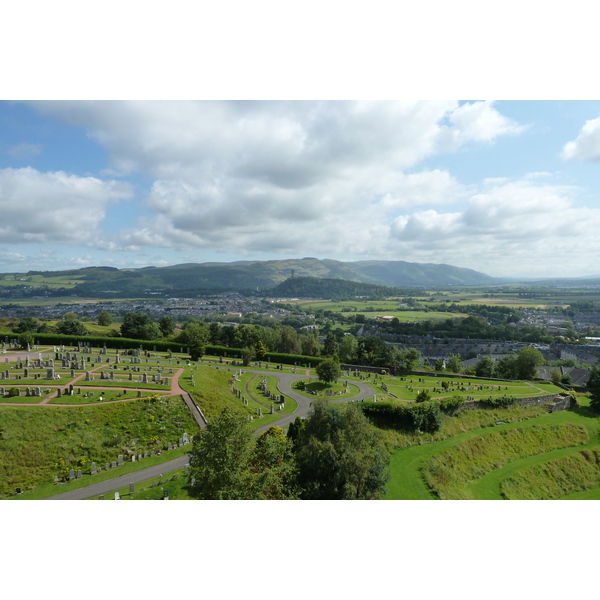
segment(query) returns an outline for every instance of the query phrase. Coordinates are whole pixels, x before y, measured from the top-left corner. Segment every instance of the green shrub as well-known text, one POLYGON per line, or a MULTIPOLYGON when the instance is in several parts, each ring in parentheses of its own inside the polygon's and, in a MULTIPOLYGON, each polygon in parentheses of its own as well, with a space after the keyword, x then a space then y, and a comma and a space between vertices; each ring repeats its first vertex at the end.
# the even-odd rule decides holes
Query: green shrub
POLYGON ((490 397, 480 400, 480 402, 494 408, 506 408, 514 404, 517 399, 513 396, 504 395, 497 397, 490 397))

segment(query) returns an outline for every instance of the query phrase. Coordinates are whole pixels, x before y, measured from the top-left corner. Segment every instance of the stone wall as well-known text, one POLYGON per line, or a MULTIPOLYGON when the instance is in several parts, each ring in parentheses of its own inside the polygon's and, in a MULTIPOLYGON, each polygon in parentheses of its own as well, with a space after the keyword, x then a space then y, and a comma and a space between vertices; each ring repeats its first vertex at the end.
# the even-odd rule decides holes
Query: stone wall
MULTIPOLYGON (((526 407, 537 406, 547 406, 549 412, 555 412, 572 409, 576 401, 570 396, 564 396, 560 394, 549 394, 548 395, 520 398, 515 399, 514 404, 526 407)), ((483 401, 470 401, 464 403, 456 409, 455 414, 465 410, 484 409, 490 409, 494 407, 488 405, 483 401)))

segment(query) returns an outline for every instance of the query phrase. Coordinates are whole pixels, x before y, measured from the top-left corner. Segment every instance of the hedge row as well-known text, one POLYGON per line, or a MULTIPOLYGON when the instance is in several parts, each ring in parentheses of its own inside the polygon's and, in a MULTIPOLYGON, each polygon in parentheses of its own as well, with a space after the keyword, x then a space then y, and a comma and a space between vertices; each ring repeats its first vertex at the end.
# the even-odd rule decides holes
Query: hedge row
POLYGON ((90 335, 84 336, 75 336, 59 334, 34 333, 33 339, 41 345, 54 345, 77 346, 80 341, 86 344, 95 347, 101 347, 105 345, 107 348, 118 349, 130 349, 142 347, 142 349, 152 351, 156 346, 156 351, 168 351, 179 352, 182 347, 186 352, 188 348, 179 343, 162 341, 142 340, 118 337, 114 337, 94 336, 90 335))
POLYGON ((412 404, 385 402, 367 402, 361 403, 361 407, 364 414, 378 425, 390 427, 397 429, 413 431, 435 432, 442 426, 442 413, 440 402, 434 401, 425 402, 412 404))
MULTIPOLYGON (((142 350, 166 352, 170 350, 174 352, 187 352, 187 346, 176 342, 131 339, 129 338, 86 335, 88 336, 74 336, 61 334, 37 333, 33 335, 35 341, 42 345, 54 345, 77 346, 80 341, 95 348, 105 346, 112 349, 131 349, 143 347, 142 350)), ((314 367, 324 360, 324 358, 299 355, 268 352, 266 356, 272 363, 295 364, 314 367)), ((225 356, 231 358, 242 358, 243 349, 210 345, 206 345, 206 354, 214 356, 225 356)))

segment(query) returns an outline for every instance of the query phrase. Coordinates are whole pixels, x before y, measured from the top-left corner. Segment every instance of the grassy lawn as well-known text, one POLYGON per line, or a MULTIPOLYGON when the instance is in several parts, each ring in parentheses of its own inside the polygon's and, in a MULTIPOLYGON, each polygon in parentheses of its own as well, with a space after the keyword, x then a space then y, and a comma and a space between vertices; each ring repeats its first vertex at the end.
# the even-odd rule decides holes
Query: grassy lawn
POLYGON ((32 491, 41 485, 52 482, 56 474, 63 480, 68 479, 69 469, 81 469, 83 473, 89 473, 93 460, 99 466, 117 460, 119 453, 125 456, 166 449, 169 442, 175 443, 186 431, 191 437, 199 430, 185 403, 178 396, 162 398, 158 400, 142 399, 127 402, 86 406, 58 407, 25 406, 21 407, 0 406, 0 494, 13 494, 18 486, 24 491, 32 491))
MULTIPOLYGON (((118 490, 119 495, 121 500, 159 500, 164 499, 164 492, 167 491, 169 500, 181 500, 190 499, 187 490, 186 468, 163 474, 161 479, 155 478, 151 479, 135 484, 134 493, 130 494, 130 487, 126 486, 118 490)), ((115 492, 103 495, 105 500, 112 499, 113 501, 115 492)), ((89 499, 92 500, 99 500, 99 495, 89 499)))
POLYGON ((389 393, 401 400, 415 400, 418 393, 423 390, 429 391, 433 399, 458 395, 463 396, 469 396, 477 400, 484 398, 508 395, 519 398, 561 393, 562 389, 549 383, 544 383, 521 381, 502 382, 490 380, 453 378, 451 374, 439 377, 410 375, 405 377, 396 377, 386 376, 380 377, 376 380, 371 377, 365 381, 379 385, 383 382, 387 385, 389 393), (442 381, 449 384, 447 388, 442 387, 442 381))
MULTIPOLYGON (((467 487, 466 492, 476 499, 502 499, 500 492, 501 481, 521 469, 595 446, 600 442, 597 417, 585 406, 581 406, 572 411, 563 411, 550 414, 538 408, 523 409, 515 407, 490 411, 474 411, 454 417, 447 417, 446 422, 439 434, 442 438, 451 429, 455 431, 464 427, 464 431, 437 441, 430 441, 432 436, 414 434, 408 442, 411 446, 394 451, 390 463, 391 479, 385 499, 435 499, 421 477, 421 467, 425 461, 455 447, 461 442, 500 431, 549 424, 557 425, 569 423, 586 427, 590 440, 579 446, 559 449, 535 456, 528 456, 516 459, 471 482, 467 487), (470 427, 476 423, 479 412, 483 418, 486 412, 490 412, 488 427, 470 427), (494 425, 494 418, 511 422, 517 414, 520 421, 494 425)), ((586 403, 584 398, 582 404, 586 403)))
MULTIPOLYGON (((109 402, 119 400, 134 399, 138 398, 137 392, 124 390, 120 391, 102 390, 90 390, 89 392, 75 393, 71 396, 65 395, 51 399, 47 404, 60 404, 79 405, 99 403, 102 396, 103 402, 109 402)), ((150 392, 142 393, 142 399, 157 395, 150 392)))
POLYGON ((263 377, 266 377, 268 391, 275 394, 279 397, 281 394, 277 387, 277 380, 273 377, 264 373, 260 374, 249 372, 245 372, 236 383, 236 387, 248 401, 248 405, 242 405, 253 418, 252 425, 256 428, 276 421, 286 414, 291 414, 297 410, 297 403, 292 399, 286 396, 284 401, 285 406, 283 410, 277 410, 280 406, 279 402, 272 402, 268 397, 263 394, 261 387, 263 377), (271 415, 269 409, 273 403, 275 412, 271 415), (259 418, 257 413, 260 407, 262 416, 259 418))
MULTIPOLYGON (((82 387, 100 388, 107 387, 137 389, 137 388, 144 389, 148 389, 160 391, 169 391, 171 388, 170 382, 168 386, 162 385, 148 381, 146 384, 136 380, 130 381, 128 380, 116 381, 97 378, 89 381, 81 380, 75 383, 75 387, 82 387)), ((65 384, 68 385, 68 380, 65 384)))

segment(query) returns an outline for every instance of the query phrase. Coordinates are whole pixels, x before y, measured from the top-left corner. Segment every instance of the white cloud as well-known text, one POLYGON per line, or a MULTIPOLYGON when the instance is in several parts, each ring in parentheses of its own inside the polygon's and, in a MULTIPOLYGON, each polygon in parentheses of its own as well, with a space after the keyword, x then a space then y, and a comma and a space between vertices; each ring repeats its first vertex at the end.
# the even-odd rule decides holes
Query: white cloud
POLYGON ((494 142, 500 135, 517 135, 524 131, 525 127, 504 116, 493 107, 493 102, 487 101, 481 101, 470 103, 466 103, 455 109, 450 116, 450 121, 454 126, 454 138, 459 144, 467 141, 494 142))
POLYGON ((592 120, 588 120, 582 128, 577 137, 574 141, 569 141, 563 148, 561 157, 566 160, 576 159, 598 161, 600 160, 600 117, 592 120))
POLYGON ((0 169, 0 238, 4 243, 59 242, 86 242, 97 230, 105 214, 107 206, 111 201, 130 197, 132 193, 130 184, 114 181, 104 181, 91 177, 80 177, 62 172, 54 172, 42 173, 30 167, 19 169, 0 169))
POLYGON ((17 262, 21 262, 25 261, 27 257, 20 253, 11 252, 0 250, 0 262, 3 263, 17 262))
POLYGON ((424 262, 442 262, 466 266, 495 275, 512 276, 546 272, 546 276, 590 274, 597 271, 593 264, 600 251, 600 241, 594 233, 600 226, 600 209, 577 206, 575 200, 579 192, 576 188, 556 185, 536 185, 529 177, 516 181, 486 181, 479 192, 471 195, 464 210, 460 212, 421 211, 397 217, 390 225, 388 251, 410 255, 412 260, 424 262), (582 271, 574 272, 567 265, 579 264, 582 271))
POLYGON ((6 153, 15 158, 21 160, 29 159, 41 153, 41 144, 22 143, 8 149, 6 153))
MULTIPOLYGON (((137 253, 148 247, 220 251, 252 257, 307 254, 337 258, 379 258, 449 262, 453 256, 457 265, 480 259, 489 246, 490 269, 511 244, 525 243, 525 238, 545 240, 559 232, 552 219, 571 232, 581 227, 574 219, 557 217, 562 210, 573 216, 572 190, 538 184, 542 174, 532 174, 515 183, 506 178, 488 178, 479 186, 464 185, 445 169, 418 170, 423 160, 441 153, 455 152, 466 144, 492 144, 501 136, 521 134, 525 127, 502 115, 491 102, 446 102, 71 102, 35 103, 37 110, 57 115, 82 127, 109 151, 110 169, 104 173, 141 173, 153 180, 144 202, 145 216, 113 237, 93 238, 96 246, 112 253, 122 249, 137 253)), ((510 250, 519 256, 521 245, 510 250)))
POLYGON ((388 184, 390 190, 381 201, 382 205, 391 209, 405 209, 413 206, 451 204, 466 196, 467 190, 448 171, 434 170, 432 171, 424 171, 405 175, 400 172, 396 177, 396 181, 390 180, 388 184))

